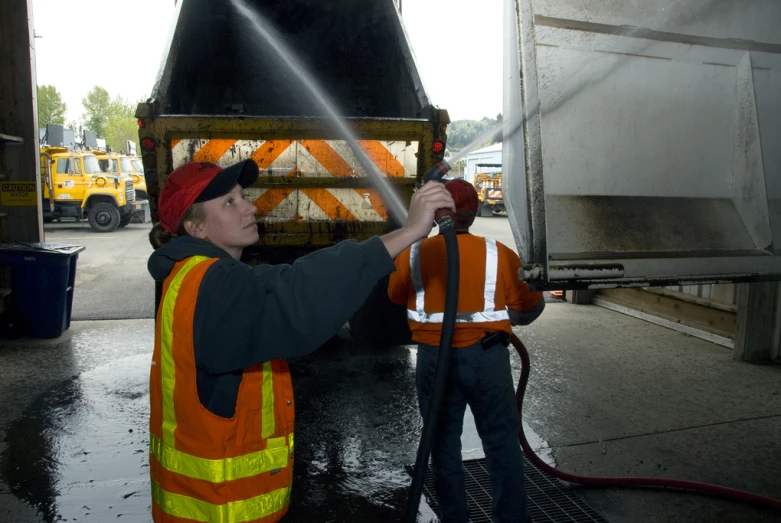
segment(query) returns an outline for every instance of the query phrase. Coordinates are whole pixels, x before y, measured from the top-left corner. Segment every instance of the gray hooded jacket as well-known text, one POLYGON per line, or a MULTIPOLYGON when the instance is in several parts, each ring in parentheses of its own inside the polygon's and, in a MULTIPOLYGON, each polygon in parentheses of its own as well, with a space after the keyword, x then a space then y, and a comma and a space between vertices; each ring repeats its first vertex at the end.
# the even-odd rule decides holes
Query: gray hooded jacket
POLYGON ((292 358, 310 353, 334 335, 364 302, 378 281, 395 270, 394 262, 380 239, 376 237, 361 243, 346 241, 300 258, 291 265, 268 265, 250 266, 232 258, 224 251, 208 242, 184 236, 175 238, 153 253, 148 262, 148 271, 159 283, 166 279, 177 262, 195 255, 219 258, 207 271, 200 286, 194 316, 194 344, 198 391, 201 402, 208 410, 222 417, 233 416, 243 369, 269 360, 292 358))

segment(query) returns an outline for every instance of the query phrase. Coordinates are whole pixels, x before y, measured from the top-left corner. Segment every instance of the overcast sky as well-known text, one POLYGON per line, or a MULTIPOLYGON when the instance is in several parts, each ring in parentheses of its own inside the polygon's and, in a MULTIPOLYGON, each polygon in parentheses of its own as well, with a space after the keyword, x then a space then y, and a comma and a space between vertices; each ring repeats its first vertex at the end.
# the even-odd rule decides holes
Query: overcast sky
MULTIPOLYGON (((81 100, 94 85, 101 85, 113 96, 119 95, 134 102, 150 93, 161 61, 174 13, 174 0, 33 0, 36 41, 37 77, 38 85, 54 85, 60 92, 68 107, 67 122, 79 119, 83 111, 81 100)), ((433 103, 448 110, 452 120, 494 117, 501 111, 502 98, 502 0, 403 0, 403 17, 417 60, 420 73, 433 103)))

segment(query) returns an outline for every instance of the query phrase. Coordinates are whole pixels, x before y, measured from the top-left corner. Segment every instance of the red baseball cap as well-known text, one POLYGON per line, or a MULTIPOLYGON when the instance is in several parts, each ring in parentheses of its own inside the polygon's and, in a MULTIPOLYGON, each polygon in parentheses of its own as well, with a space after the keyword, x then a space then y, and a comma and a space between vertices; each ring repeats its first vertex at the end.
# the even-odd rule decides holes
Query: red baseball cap
POLYGON ((455 221, 462 225, 469 226, 473 223, 479 208, 479 200, 476 190, 473 185, 458 177, 445 183, 445 188, 449 191, 453 198, 456 208, 455 221))
POLYGON ((193 204, 211 200, 228 193, 237 183, 245 188, 254 183, 258 176, 259 170, 257 164, 252 160, 246 160, 224 169, 214 164, 206 162, 190 162, 182 165, 174 170, 167 179, 158 199, 158 213, 162 227, 173 234, 177 233, 182 217, 193 204))

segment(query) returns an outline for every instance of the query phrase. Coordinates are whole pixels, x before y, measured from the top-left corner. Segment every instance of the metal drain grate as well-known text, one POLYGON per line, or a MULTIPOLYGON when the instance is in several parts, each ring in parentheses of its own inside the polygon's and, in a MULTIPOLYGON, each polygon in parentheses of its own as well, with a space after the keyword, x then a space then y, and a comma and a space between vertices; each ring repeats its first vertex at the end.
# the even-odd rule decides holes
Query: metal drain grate
MULTIPOLYGON (((529 511, 534 523, 609 523, 589 506, 569 488, 559 480, 546 474, 540 470, 524 456, 525 464, 524 471, 529 511)), ((470 519, 471 523, 491 523, 491 509, 492 499, 490 491, 490 482, 485 459, 475 459, 464 462, 467 496, 471 508, 470 519)), ((437 512, 437 500, 434 491, 432 470, 429 466, 424 483, 424 493, 431 508, 437 512)), ((407 467, 408 473, 412 473, 412 467, 407 467)))

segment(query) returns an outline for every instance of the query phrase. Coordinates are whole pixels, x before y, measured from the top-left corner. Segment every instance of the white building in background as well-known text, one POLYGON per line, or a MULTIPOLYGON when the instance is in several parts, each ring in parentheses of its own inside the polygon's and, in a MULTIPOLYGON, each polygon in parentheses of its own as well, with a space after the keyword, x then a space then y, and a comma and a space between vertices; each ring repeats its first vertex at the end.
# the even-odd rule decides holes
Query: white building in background
POLYGON ((472 152, 465 157, 466 165, 464 172, 464 179, 469 182, 472 183, 476 174, 480 172, 500 172, 502 161, 502 144, 498 143, 472 152), (492 164, 500 166, 498 167, 478 167, 479 164, 492 164))

